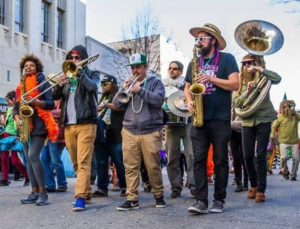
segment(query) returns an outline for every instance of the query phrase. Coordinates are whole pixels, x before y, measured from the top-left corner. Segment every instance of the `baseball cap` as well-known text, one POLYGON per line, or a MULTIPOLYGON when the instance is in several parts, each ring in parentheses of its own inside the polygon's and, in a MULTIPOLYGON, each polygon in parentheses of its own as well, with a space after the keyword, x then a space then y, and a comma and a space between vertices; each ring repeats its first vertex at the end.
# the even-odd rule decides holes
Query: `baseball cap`
POLYGON ((133 54, 130 58, 129 61, 130 59, 130 64, 126 65, 128 66, 137 65, 143 64, 147 64, 147 60, 146 56, 142 54, 136 53, 137 54, 133 54))
POLYGON ((111 82, 117 84, 117 80, 114 76, 108 75, 104 75, 101 81, 102 82, 111 82))

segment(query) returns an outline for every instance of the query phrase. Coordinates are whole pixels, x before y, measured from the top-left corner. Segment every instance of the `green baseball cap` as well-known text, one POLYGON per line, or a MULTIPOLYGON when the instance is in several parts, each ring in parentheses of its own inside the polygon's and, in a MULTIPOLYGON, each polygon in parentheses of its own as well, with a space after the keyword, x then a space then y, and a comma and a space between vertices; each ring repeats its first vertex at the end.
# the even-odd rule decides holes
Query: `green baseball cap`
POLYGON ((129 66, 144 64, 147 64, 147 60, 146 56, 142 54, 136 53, 137 54, 133 54, 130 58, 129 61, 130 59, 130 64, 126 65, 129 66))

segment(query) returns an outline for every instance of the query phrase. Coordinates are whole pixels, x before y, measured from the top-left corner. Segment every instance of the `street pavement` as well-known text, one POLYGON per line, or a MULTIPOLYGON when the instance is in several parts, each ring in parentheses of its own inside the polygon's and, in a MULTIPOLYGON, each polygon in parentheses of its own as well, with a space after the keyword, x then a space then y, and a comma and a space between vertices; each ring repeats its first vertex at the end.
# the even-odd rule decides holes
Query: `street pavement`
MULTIPOLYGON (((281 228, 287 229, 292 228, 300 228, 300 178, 296 181, 285 180, 281 175, 278 175, 278 169, 274 171, 274 175, 268 176, 268 184, 266 192, 266 202, 258 204, 246 198, 247 192, 235 193, 234 190, 235 186, 231 185, 234 176, 231 173, 229 178, 225 208, 224 213, 212 213, 201 215, 189 215, 187 209, 194 201, 186 187, 183 191, 182 196, 176 199, 170 198, 170 186, 165 168, 163 171, 165 190, 165 199, 168 206, 164 209, 155 208, 155 201, 151 193, 145 193, 141 186, 140 193, 140 209, 124 212, 119 212, 115 209, 127 199, 119 196, 119 192, 110 191, 108 197, 102 198, 93 198, 92 204, 87 205, 87 210, 83 212, 71 212, 75 184, 76 178, 68 178, 68 190, 64 193, 49 193, 49 204, 45 206, 27 205, 20 204, 20 199, 27 196, 30 191, 30 187, 22 187, 23 182, 13 182, 7 187, 0 187, 0 229, 35 229, 39 228, 46 229, 66 229, 70 228, 75 229, 91 229, 95 228, 112 229, 118 228, 169 229, 178 229, 215 228, 219 229, 228 228, 256 229, 281 228)), ((209 207, 212 203, 213 185, 209 185, 209 207)), ((96 189, 95 184, 92 189, 96 189)))

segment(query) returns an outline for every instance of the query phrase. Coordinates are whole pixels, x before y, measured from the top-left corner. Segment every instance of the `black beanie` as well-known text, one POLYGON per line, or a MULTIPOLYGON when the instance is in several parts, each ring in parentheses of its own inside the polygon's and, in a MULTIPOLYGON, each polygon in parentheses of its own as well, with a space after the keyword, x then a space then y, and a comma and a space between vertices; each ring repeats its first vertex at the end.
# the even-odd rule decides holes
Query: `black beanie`
POLYGON ((181 62, 177 61, 171 61, 169 65, 169 67, 171 63, 173 63, 177 64, 177 65, 179 69, 179 70, 183 71, 184 66, 183 65, 181 62))

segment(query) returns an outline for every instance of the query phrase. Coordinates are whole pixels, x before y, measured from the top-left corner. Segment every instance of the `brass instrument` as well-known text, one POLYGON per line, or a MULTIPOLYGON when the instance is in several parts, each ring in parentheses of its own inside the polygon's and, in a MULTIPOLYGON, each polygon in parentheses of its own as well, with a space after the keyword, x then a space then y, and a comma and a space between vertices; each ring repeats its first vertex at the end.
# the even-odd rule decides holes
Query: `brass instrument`
POLYGON ((63 74, 68 76, 69 77, 74 77, 77 75, 78 71, 79 68, 83 68, 96 60, 99 56, 99 54, 96 54, 92 56, 81 61, 77 63, 76 63, 71 60, 65 60, 62 65, 62 72, 61 72, 50 77, 48 77, 48 79, 40 84, 34 88, 33 88, 27 92, 22 95, 21 98, 22 101, 27 104, 38 98, 40 96, 50 90, 61 82, 59 79, 59 81, 55 81, 54 78, 57 77, 61 76, 63 74), (25 97, 30 93, 37 88, 41 87, 41 86, 50 81, 55 82, 48 88, 35 97, 30 99, 31 100, 26 101, 25 97))
MULTIPOLYGON (((255 61, 259 62, 264 63, 263 56, 272 54, 278 51, 282 47, 284 40, 283 35, 279 28, 272 24, 268 22, 259 20, 251 20, 243 23, 238 26, 235 31, 235 39, 239 46, 249 53, 255 56, 255 61)), ((258 81, 254 86, 247 99, 243 104, 242 108, 235 108, 235 113, 240 117, 244 118, 248 117, 254 113, 258 109, 260 105, 265 99, 268 95, 271 85, 271 81, 265 77, 260 77, 258 81)))
MULTIPOLYGON (((132 80, 130 84, 122 91, 118 92, 117 97, 120 102, 124 103, 128 103, 130 99, 130 98, 133 94, 130 90, 135 83, 136 83, 140 76, 136 75, 134 75, 132 80)), ((142 82, 141 84, 145 81, 146 77, 142 82)))
MULTIPOLYGON (((20 98, 19 107, 19 113, 21 121, 21 122, 18 126, 20 138, 20 140, 24 143, 28 142, 29 137, 30 133, 30 118, 34 113, 34 111, 32 107, 31 107, 27 104, 21 99, 20 98)), ((25 70, 24 68, 22 73, 21 80, 21 98, 25 93, 26 95, 25 82, 25 70)))
POLYGON ((204 85, 199 83, 196 83, 195 80, 196 77, 199 72, 199 66, 197 54, 197 45, 194 45, 193 51, 192 70, 192 84, 189 89, 190 93, 192 94, 193 106, 194 107, 193 114, 193 126, 198 127, 204 126, 203 125, 204 120, 203 122, 204 117, 203 110, 203 93, 204 93, 206 89, 204 85))

